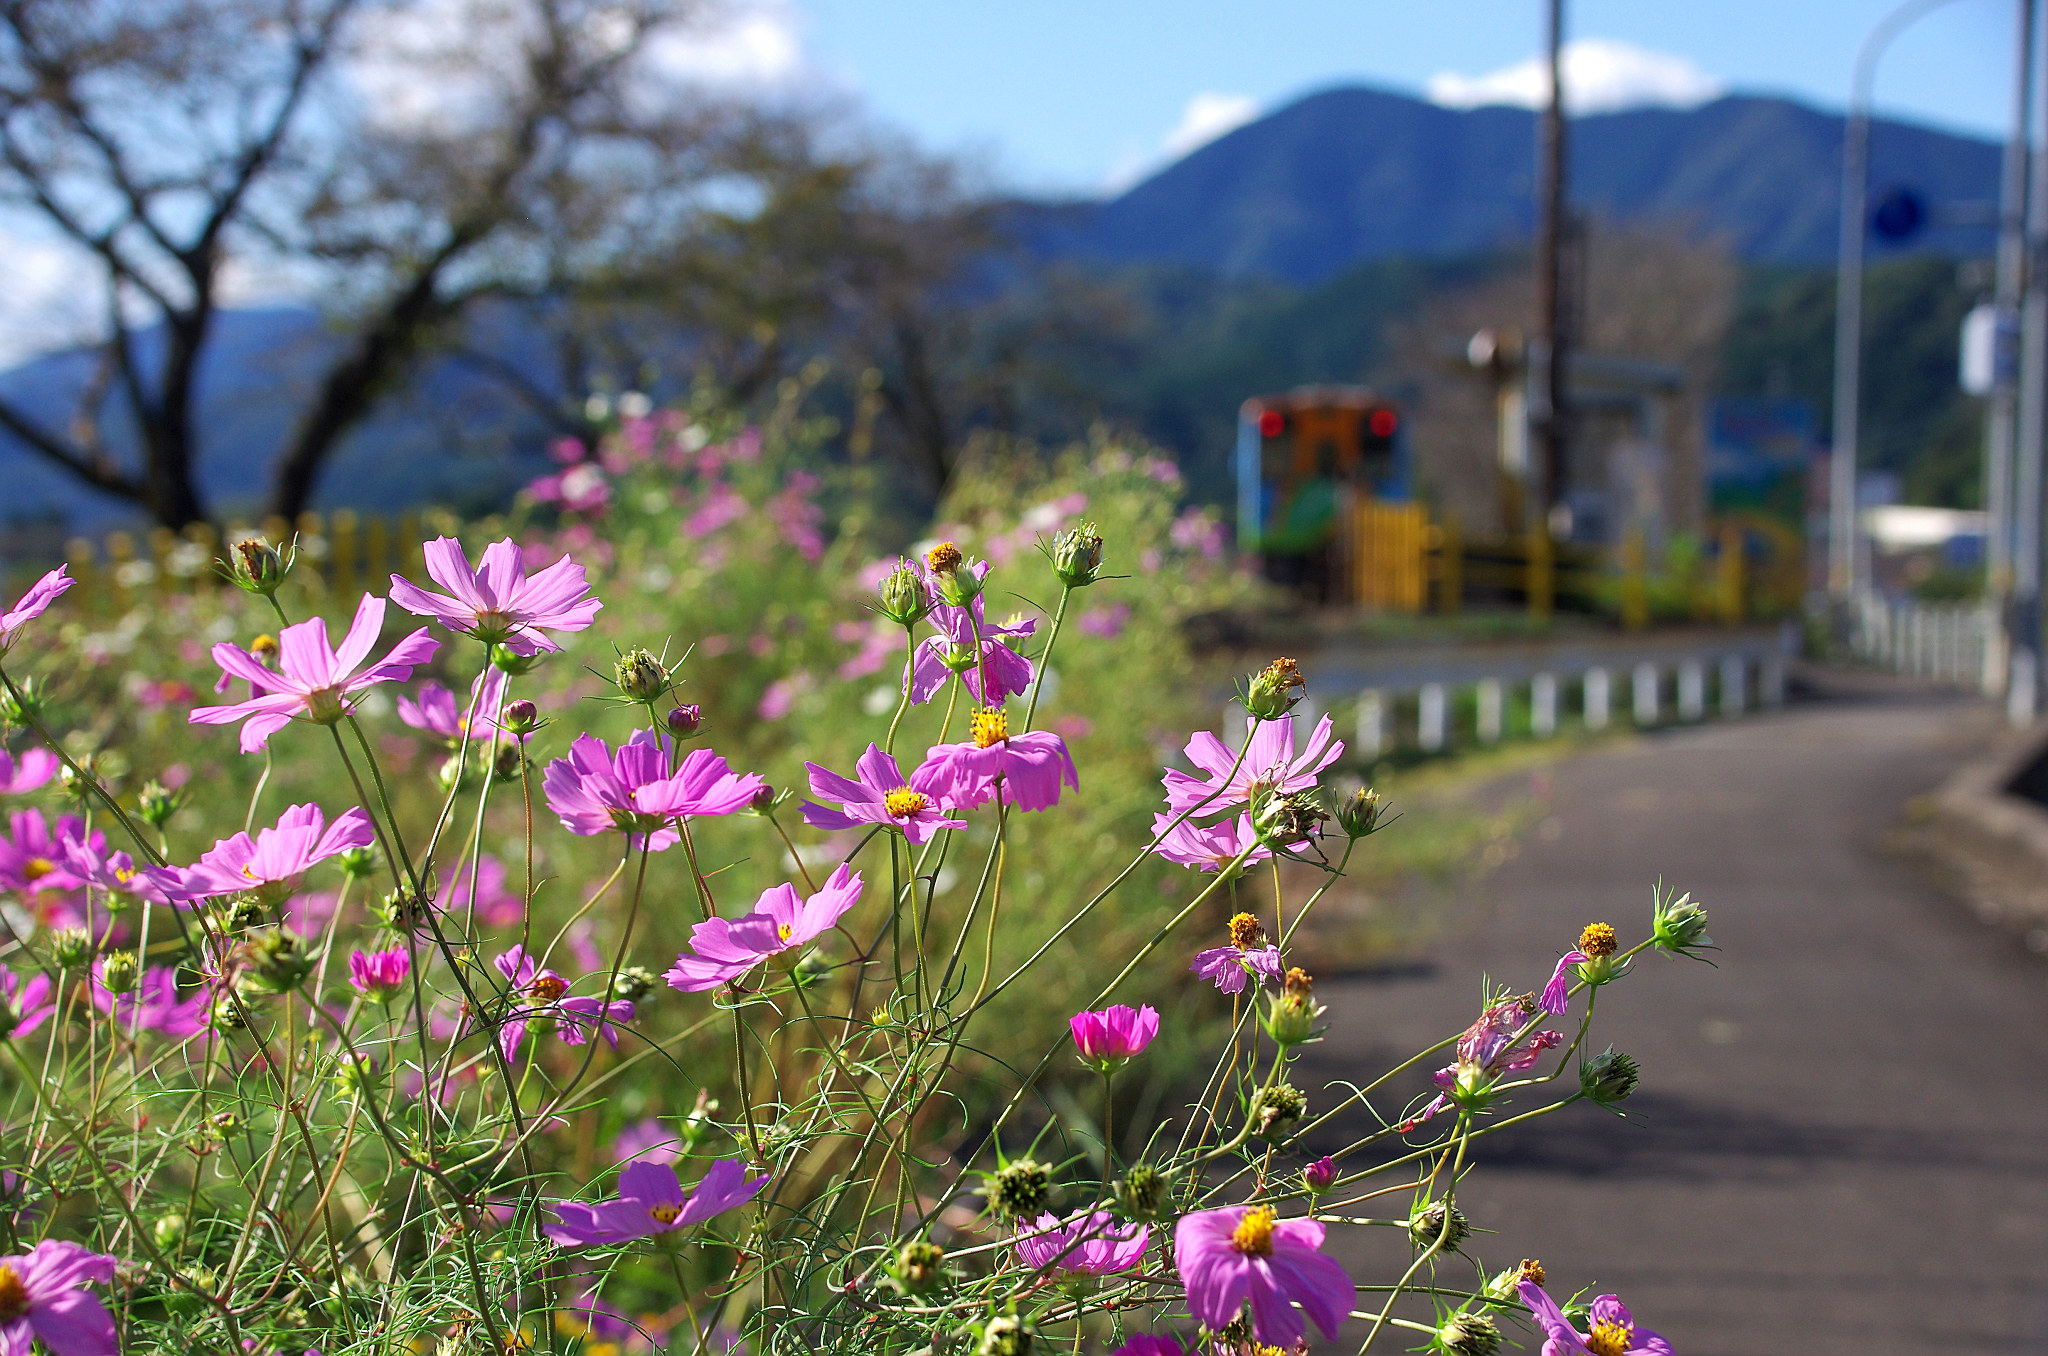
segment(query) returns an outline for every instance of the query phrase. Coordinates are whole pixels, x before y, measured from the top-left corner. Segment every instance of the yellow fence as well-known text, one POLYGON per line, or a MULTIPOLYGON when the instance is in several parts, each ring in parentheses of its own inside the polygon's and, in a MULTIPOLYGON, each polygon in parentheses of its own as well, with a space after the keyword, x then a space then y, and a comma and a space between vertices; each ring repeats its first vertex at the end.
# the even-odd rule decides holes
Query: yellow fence
POLYGON ((75 537, 66 544, 67 562, 80 587, 75 591, 81 606, 124 609, 152 593, 187 592, 224 583, 214 564, 232 543, 258 534, 282 548, 297 536, 293 579, 342 595, 380 587, 394 573, 417 579, 422 576, 421 544, 427 537, 455 531, 454 516, 438 509, 383 517, 341 509, 329 514, 306 512, 294 524, 275 517, 256 527, 231 527, 223 534, 209 524, 194 524, 180 534, 160 527, 142 533, 112 532, 99 541, 75 537))

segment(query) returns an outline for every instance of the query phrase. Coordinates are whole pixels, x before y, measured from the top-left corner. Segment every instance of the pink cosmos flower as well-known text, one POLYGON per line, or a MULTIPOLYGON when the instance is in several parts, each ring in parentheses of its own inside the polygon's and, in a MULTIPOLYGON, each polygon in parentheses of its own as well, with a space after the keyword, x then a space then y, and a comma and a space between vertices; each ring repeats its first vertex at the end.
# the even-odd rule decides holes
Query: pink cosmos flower
POLYGON ((1234 862, 1247 847, 1253 848, 1244 865, 1250 865, 1270 857, 1270 850, 1258 844, 1247 813, 1203 827, 1177 813, 1154 813, 1154 834, 1159 840, 1152 850, 1168 861, 1206 871, 1216 871, 1234 862))
POLYGON ((629 1163, 620 1171, 618 1199, 593 1205, 562 1200, 553 1207, 558 1223, 545 1226, 544 1231, 558 1246, 580 1248, 622 1243, 690 1227, 752 1200, 771 1180, 766 1173, 748 1180, 742 1160, 728 1159, 715 1162, 692 1192, 685 1193, 673 1166, 644 1162, 629 1163))
MULTIPOLYGON (((985 619, 983 596, 977 594, 966 608, 939 603, 927 618, 941 634, 922 641, 914 654, 909 679, 909 696, 914 705, 928 702, 942 690, 947 679, 957 672, 978 704, 995 705, 1028 689, 1036 672, 1031 661, 1004 642, 1032 636, 1037 626, 1035 618, 994 624, 985 619), (985 671, 989 693, 981 688, 985 671), (975 642, 977 625, 981 641, 975 642)), ((984 561, 967 568, 978 578, 985 577, 989 567, 984 561)))
POLYGON ((68 566, 61 565, 37 580, 12 608, 0 616, 0 654, 10 647, 23 627, 40 615, 75 582, 67 575, 68 566))
POLYGON ((1524 1071, 1534 1066, 1544 1052, 1563 1044, 1564 1034, 1554 1030, 1541 1030, 1516 1038, 1534 1013, 1517 998, 1510 997, 1488 1006, 1457 1040, 1455 1063, 1435 1072, 1432 1079, 1442 1091, 1408 1126, 1430 1119, 1448 1106, 1453 1094, 1481 1093, 1502 1074, 1524 1071))
POLYGON ((1542 1356, 1674 1356, 1672 1345, 1655 1332, 1635 1327, 1630 1310, 1613 1294, 1597 1296, 1588 1308, 1591 1331, 1582 1335, 1571 1326, 1558 1306, 1541 1287, 1526 1279, 1519 1284, 1518 1293, 1547 1337, 1542 1356))
POLYGON ((1133 1336, 1114 1352, 1110 1356, 1188 1356, 1187 1350, 1178 1339, 1170 1335, 1139 1334, 1133 1336))
POLYGON ((1285 968, 1276 944, 1242 949, 1232 945, 1199 951, 1189 968, 1199 977, 1212 981, 1220 992, 1231 995, 1242 994, 1250 979, 1256 977, 1265 985, 1274 985, 1281 981, 1285 968))
POLYGON ((83 819, 75 815, 60 816, 54 834, 42 813, 35 810, 18 810, 9 815, 10 833, 0 839, 0 886, 25 898, 43 891, 75 891, 85 883, 84 877, 70 864, 73 845, 84 846, 101 853, 105 850, 105 835, 96 831, 88 836, 83 819))
POLYGON ((55 1002, 50 980, 43 973, 35 973, 24 981, 15 971, 0 969, 0 1025, 5 1025, 4 1036, 18 1036, 28 1034, 44 1023, 55 1012, 55 1002))
POLYGON ((114 1321, 98 1297, 85 1287, 112 1283, 116 1259, 68 1241, 44 1239, 22 1256, 0 1257, 0 1295, 7 1303, 0 1310, 0 1352, 8 1356, 27 1356, 35 1338, 57 1356, 116 1356, 118 1345, 114 1321))
POLYGON ((682 952, 664 976, 670 986, 684 992, 704 992, 731 981, 772 956, 804 946, 829 929, 857 903, 865 882, 843 862, 836 868, 818 893, 801 900, 792 884, 784 883, 766 890, 758 898, 753 910, 735 921, 716 917, 694 925, 691 939, 692 952, 682 952))
MULTIPOLYGON (((524 903, 520 895, 507 887, 507 868, 495 857, 485 854, 479 856, 475 865, 476 896, 476 918, 486 925, 501 927, 517 923, 524 914, 524 903)), ((470 906, 472 871, 466 867, 457 873, 449 888, 449 906, 452 911, 467 912, 470 906)))
POLYGON ((569 996, 570 981, 552 969, 540 968, 522 946, 516 945, 492 962, 526 1003, 511 1010, 498 1028, 500 1048, 508 1063, 515 1058, 530 1025, 552 1023, 562 1043, 576 1047, 587 1044, 593 1029, 615 1050, 618 1043, 616 1024, 634 1019, 635 1005, 626 999, 603 1002, 593 997, 569 996))
POLYGON ((485 643, 504 643, 513 653, 522 656, 559 651, 561 646, 544 633, 550 630, 570 632, 588 629, 603 604, 591 595, 583 567, 566 557, 528 578, 521 548, 508 537, 487 547, 473 571, 458 540, 439 536, 422 547, 427 571, 451 596, 426 591, 395 574, 391 578, 391 599, 410 612, 439 621, 451 631, 473 635, 485 643))
POLYGON ((213 659, 229 677, 247 679, 259 693, 246 702, 194 708, 187 719, 194 724, 225 724, 244 720, 240 736, 240 750, 245 753, 265 748, 268 738, 297 717, 332 726, 345 716, 352 695, 377 684, 408 679, 414 668, 430 659, 440 646, 420 627, 394 645, 382 661, 364 670, 363 666, 382 629, 386 600, 366 593, 338 650, 330 646, 325 619, 318 617, 280 629, 277 671, 270 670, 256 656, 226 641, 212 647, 213 659))
POLYGON ((368 815, 359 807, 353 807, 328 826, 317 804, 289 806, 273 827, 260 830, 254 839, 244 832, 220 841, 189 868, 145 868, 145 872, 170 900, 179 902, 249 891, 279 900, 290 893, 300 877, 314 865, 349 849, 371 846, 376 834, 368 815))
POLYGON ((183 1039, 204 1030, 211 1005, 211 994, 203 986, 186 999, 180 1001, 173 967, 150 967, 141 974, 134 990, 117 996, 104 987, 96 964, 91 983, 92 1002, 102 1011, 111 1013, 118 1028, 125 1033, 132 1029, 153 1030, 173 1039, 183 1039))
POLYGON ((958 808, 975 808, 994 800, 999 785, 1010 804, 1023 811, 1043 810, 1057 803, 1062 783, 1078 789, 1078 773, 1062 738, 1047 731, 1034 731, 1012 736, 1004 712, 984 709, 972 714, 970 741, 932 746, 911 779, 912 788, 936 796, 958 808))
POLYGON ((85 885, 113 894, 124 894, 156 904, 170 904, 170 899, 144 870, 136 868, 130 855, 124 851, 107 852, 104 836, 96 833, 89 838, 63 839, 60 844, 65 854, 65 866, 85 885))
POLYGON ((1131 616, 1131 609, 1128 604, 1120 602, 1107 607, 1091 609, 1082 613, 1077 620, 1078 627, 1085 633, 1099 639, 1110 640, 1119 635, 1131 616))
POLYGON ((834 830, 882 824, 902 831, 913 846, 925 843, 941 828, 965 828, 966 821, 949 818, 937 799, 910 786, 896 759, 873 742, 855 764, 859 781, 850 780, 815 763, 806 763, 812 795, 841 802, 840 812, 805 800, 800 811, 805 822, 813 827, 834 830))
POLYGON ((1337 1178, 1337 1169, 1332 1157, 1324 1156, 1305 1165, 1302 1171, 1303 1185, 1312 1193, 1321 1193, 1327 1191, 1337 1178))
POLYGON ((1200 814, 1220 813, 1248 803, 1255 787, 1264 786, 1284 794, 1314 787, 1319 773, 1342 755, 1344 743, 1332 740, 1332 722, 1326 715, 1315 727, 1304 750, 1296 756, 1293 718, 1263 722, 1247 717, 1248 749, 1242 761, 1213 734, 1205 731, 1195 733, 1184 748, 1185 755, 1207 778, 1198 778, 1177 769, 1167 769, 1163 777, 1169 810, 1176 815, 1201 807, 1200 814))
POLYGON ((1348 1314, 1356 1291, 1343 1267, 1320 1251, 1326 1234, 1323 1224, 1310 1219, 1276 1219, 1272 1208, 1239 1206, 1195 1212, 1181 1217, 1175 1229, 1174 1254, 1192 1315, 1206 1327, 1218 1331, 1237 1317, 1248 1298, 1251 1304, 1254 1337, 1259 1344, 1286 1348, 1303 1336, 1304 1324, 1293 1306, 1298 1303, 1330 1340, 1348 1314))
POLYGON ((439 683, 427 682, 420 687, 417 698, 401 695, 396 700, 397 716, 407 725, 435 735, 452 745, 460 744, 470 723, 470 711, 475 711, 475 728, 467 731, 472 739, 492 737, 500 731, 499 717, 508 676, 493 665, 485 669, 472 684, 470 699, 459 704, 453 692, 439 683))
POLYGON ((614 1159, 622 1163, 640 1160, 658 1164, 672 1164, 681 1157, 681 1141, 677 1133, 665 1126, 657 1119, 649 1117, 624 1127, 616 1138, 613 1149, 614 1159))
POLYGON ((678 816, 723 815, 742 810, 767 783, 757 774, 735 774, 725 759, 708 749, 691 750, 671 774, 669 739, 639 729, 614 754, 602 740, 586 733, 575 740, 568 756, 549 763, 542 781, 547 802, 570 831, 585 837, 619 829, 628 833, 633 847, 661 851, 681 840, 679 833, 667 822, 678 816))
POLYGON ((365 996, 387 1002, 405 983, 410 973, 410 955, 403 947, 373 952, 353 951, 349 960, 349 975, 352 986, 365 996))
POLYGON ((1019 1263, 1035 1272, 1045 1272, 1050 1280, 1072 1277, 1099 1277, 1129 1270, 1141 1263, 1149 1240, 1149 1229, 1140 1223, 1118 1230, 1114 1218, 1108 1211, 1098 1211, 1062 1220, 1049 1213, 1041 1214, 1028 1228, 1020 1231, 1014 1243, 1019 1263))
POLYGON ((25 750, 18 761, 4 749, 0 749, 0 794, 22 794, 36 790, 47 784, 54 777, 61 766, 61 759, 50 750, 38 748, 25 750))
POLYGON ((1119 1065, 1142 1052, 1159 1033, 1159 1013, 1148 1004, 1137 1010, 1122 1004, 1098 1011, 1082 1011, 1070 1017, 1070 1032, 1082 1059, 1103 1069, 1119 1065))

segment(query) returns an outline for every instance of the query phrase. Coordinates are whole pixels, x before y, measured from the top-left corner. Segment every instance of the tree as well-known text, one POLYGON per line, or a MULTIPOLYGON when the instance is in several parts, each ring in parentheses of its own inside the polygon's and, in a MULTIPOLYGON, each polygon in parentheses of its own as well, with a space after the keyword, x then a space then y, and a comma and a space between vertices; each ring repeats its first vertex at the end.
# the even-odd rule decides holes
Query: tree
POLYGON ((290 518, 308 505, 324 464, 348 432, 481 300, 558 297, 607 272, 619 254, 654 255, 686 239, 704 213, 704 187, 741 175, 761 120, 681 79, 673 65, 680 37, 700 16, 683 0, 0 0, 0 210, 36 215, 92 261, 99 291, 101 372, 66 430, 51 428, 0 400, 0 423, 38 457, 178 528, 209 516, 198 488, 197 377, 221 307, 254 277, 327 298, 340 341, 275 459, 267 508, 290 518), (106 432, 110 414, 132 427, 140 455, 126 454, 106 432))

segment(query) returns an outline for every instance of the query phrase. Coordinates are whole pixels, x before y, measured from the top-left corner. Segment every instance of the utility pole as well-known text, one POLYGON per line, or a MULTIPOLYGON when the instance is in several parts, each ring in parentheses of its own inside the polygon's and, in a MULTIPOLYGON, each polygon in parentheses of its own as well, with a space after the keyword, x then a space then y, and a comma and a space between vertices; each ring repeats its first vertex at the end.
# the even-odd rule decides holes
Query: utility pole
POLYGON ((1561 501, 1570 425, 1566 365, 1569 327, 1564 305, 1561 262, 1566 228, 1566 135, 1561 64, 1565 0, 1547 0, 1547 51, 1550 82, 1548 103, 1540 121, 1540 201, 1536 267, 1537 339, 1530 345, 1528 383, 1530 417, 1540 437, 1540 483, 1532 500, 1533 528, 1547 531, 1549 510, 1561 501))
POLYGON ((1988 451, 2013 457, 2010 556, 2011 591, 2006 636, 2010 657, 2007 693, 2008 714, 2015 724, 2030 724, 2036 713, 2040 674, 2044 411, 2048 413, 2048 270, 2044 270, 2044 253, 2048 253, 2048 145, 2030 155, 2029 122, 2032 109, 2032 74, 2036 32, 2034 0, 2020 0, 2013 131, 2007 149, 2001 211, 1996 302, 2002 342, 2016 304, 2019 334, 2017 367, 2001 353, 1995 363, 1990 436, 2006 440, 1988 451), (2030 183, 2015 183, 2026 176, 2031 159, 2030 183))

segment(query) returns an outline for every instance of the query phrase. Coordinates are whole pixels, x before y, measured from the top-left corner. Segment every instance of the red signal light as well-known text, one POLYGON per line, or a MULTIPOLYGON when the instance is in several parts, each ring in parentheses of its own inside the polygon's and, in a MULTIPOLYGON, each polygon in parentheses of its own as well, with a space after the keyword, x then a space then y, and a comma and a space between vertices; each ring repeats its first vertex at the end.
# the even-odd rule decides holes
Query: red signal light
POLYGON ((1377 438, 1387 438, 1392 436, 1398 428, 1398 417, 1392 410, 1382 408, 1371 411, 1368 420, 1368 426, 1372 435, 1377 438))
POLYGON ((1277 437, 1284 431, 1286 422, 1285 417, 1279 410, 1265 409, 1258 414, 1257 425, 1260 436, 1267 438, 1277 437))

